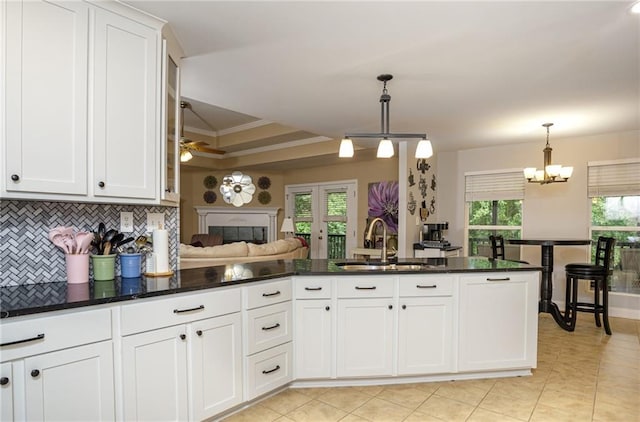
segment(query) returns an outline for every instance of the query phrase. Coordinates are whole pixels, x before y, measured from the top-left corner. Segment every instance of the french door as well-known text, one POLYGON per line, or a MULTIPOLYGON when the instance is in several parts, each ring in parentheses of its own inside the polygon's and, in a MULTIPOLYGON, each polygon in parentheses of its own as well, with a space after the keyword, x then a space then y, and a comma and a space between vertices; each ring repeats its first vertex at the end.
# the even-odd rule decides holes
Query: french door
POLYGON ((310 249, 309 257, 313 259, 342 259, 350 257, 350 250, 356 247, 357 214, 357 181, 348 181, 304 185, 289 185, 285 187, 285 197, 286 205, 285 216, 293 219, 296 236, 304 238, 309 245, 310 249))

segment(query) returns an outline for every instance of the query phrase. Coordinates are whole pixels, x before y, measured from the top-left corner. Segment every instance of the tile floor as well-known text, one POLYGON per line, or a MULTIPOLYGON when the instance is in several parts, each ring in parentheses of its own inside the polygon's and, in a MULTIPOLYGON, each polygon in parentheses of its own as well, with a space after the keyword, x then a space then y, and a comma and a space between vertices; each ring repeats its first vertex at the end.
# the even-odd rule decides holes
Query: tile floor
POLYGON ((393 385, 389 386, 288 389, 227 418, 223 422, 268 422, 307 421, 311 422, 400 421, 414 422, 445 421, 599 421, 640 422, 640 321, 616 318, 610 318, 613 335, 608 336, 593 324, 593 315, 580 313, 575 333, 565 332, 557 326, 548 313, 539 316, 539 336, 538 367, 530 377, 393 385))

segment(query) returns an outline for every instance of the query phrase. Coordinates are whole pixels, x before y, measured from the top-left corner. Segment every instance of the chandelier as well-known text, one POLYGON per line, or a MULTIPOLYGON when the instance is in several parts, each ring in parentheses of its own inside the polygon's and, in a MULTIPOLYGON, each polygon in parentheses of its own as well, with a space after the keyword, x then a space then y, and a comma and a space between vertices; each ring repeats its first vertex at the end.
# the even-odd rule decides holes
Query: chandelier
POLYGON ((348 157, 353 157, 354 153, 353 144, 351 138, 373 138, 380 139, 377 151, 377 158, 388 158, 394 156, 394 148, 391 139, 408 138, 421 139, 418 143, 415 155, 416 158, 428 158, 433 155, 433 151, 431 143, 426 134, 412 134, 390 133, 389 122, 389 105, 391 98, 386 88, 387 82, 393 78, 393 75, 387 74, 381 74, 376 79, 383 82, 383 89, 380 97, 381 109, 381 129, 380 133, 346 133, 340 144, 339 157, 343 158, 348 157))
POLYGON ((534 167, 529 167, 524 169, 524 176, 529 183, 547 184, 561 182, 567 182, 571 176, 573 171, 573 167, 563 167, 562 165, 552 164, 551 156, 552 150, 549 143, 549 129, 554 123, 546 123, 541 126, 546 128, 547 133, 546 142, 546 146, 543 151, 544 153, 544 167, 540 170, 534 167))

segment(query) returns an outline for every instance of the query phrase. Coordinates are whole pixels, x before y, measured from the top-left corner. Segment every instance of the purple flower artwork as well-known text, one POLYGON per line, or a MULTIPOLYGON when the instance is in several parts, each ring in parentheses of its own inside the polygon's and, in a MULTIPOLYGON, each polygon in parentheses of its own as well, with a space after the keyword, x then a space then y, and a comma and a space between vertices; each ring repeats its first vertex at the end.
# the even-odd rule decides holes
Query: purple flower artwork
POLYGON ((368 199, 368 216, 373 218, 378 217, 382 218, 386 224, 390 233, 397 233, 398 221, 399 186, 397 181, 382 181, 384 182, 373 183, 369 184, 368 199))

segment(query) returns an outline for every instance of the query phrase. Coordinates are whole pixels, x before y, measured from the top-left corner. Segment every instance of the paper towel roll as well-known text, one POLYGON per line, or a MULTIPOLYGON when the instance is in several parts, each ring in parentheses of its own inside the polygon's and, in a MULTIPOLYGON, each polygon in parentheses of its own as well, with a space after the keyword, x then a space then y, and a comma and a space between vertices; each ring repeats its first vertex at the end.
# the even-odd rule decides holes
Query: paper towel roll
POLYGON ((153 244, 153 248, 155 260, 155 273, 166 273, 169 271, 168 254, 168 234, 167 230, 161 229, 154 229, 152 234, 153 244))

